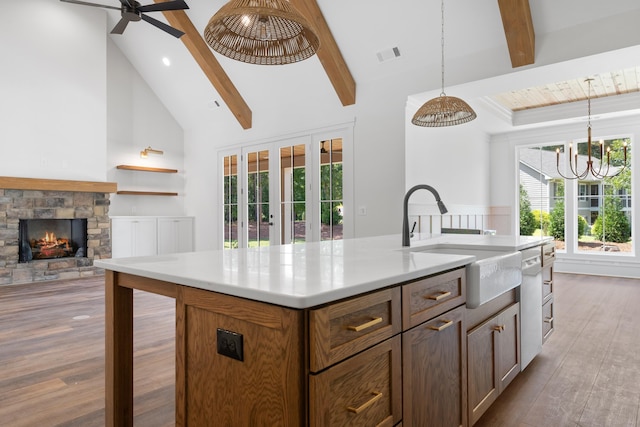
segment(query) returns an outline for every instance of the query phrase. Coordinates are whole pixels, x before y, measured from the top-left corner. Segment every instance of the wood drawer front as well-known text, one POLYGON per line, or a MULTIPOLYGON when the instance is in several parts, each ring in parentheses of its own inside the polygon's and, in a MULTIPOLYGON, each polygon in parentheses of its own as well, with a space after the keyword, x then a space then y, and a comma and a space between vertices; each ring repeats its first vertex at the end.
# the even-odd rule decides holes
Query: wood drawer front
POLYGON ((401 292, 399 286, 326 306, 309 312, 310 362, 310 372, 317 372, 380 342, 400 332, 401 328, 401 292))
POLYGON ((554 330, 553 305, 553 295, 547 302, 545 302, 542 308, 542 339, 543 343, 545 342, 554 330))
POLYGON ((369 349, 318 374, 309 375, 309 410, 310 426, 393 426, 402 419, 402 385, 401 336, 397 335, 369 349))
POLYGON ((555 257, 555 242, 551 242, 541 246, 542 263, 542 267, 553 264, 555 257))
POLYGON ((402 286, 402 299, 403 311, 402 316, 403 330, 407 330, 466 302, 466 277, 464 268, 460 268, 452 271, 423 279, 402 286))

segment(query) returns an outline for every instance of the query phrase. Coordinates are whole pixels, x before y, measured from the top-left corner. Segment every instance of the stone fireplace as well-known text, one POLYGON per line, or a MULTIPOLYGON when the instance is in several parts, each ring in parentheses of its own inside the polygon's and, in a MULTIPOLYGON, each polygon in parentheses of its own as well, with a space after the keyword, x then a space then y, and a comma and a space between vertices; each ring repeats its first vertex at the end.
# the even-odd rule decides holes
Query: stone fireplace
POLYGON ((93 259, 111 258, 110 222, 108 213, 110 192, 115 192, 115 184, 98 182, 47 180, 0 177, 0 285, 4 285, 84 277, 103 274, 103 270, 93 266, 93 259), (36 233, 28 237, 20 235, 32 230, 36 233))

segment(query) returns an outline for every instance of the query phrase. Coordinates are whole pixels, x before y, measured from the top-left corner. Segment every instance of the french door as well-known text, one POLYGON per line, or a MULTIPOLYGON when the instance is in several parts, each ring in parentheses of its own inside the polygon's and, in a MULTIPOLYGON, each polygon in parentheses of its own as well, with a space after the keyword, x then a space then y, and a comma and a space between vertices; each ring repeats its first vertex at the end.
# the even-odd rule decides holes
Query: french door
POLYGON ((342 238, 342 138, 323 140, 306 136, 247 146, 220 153, 223 170, 223 236, 225 248, 252 247, 320 240, 342 238))

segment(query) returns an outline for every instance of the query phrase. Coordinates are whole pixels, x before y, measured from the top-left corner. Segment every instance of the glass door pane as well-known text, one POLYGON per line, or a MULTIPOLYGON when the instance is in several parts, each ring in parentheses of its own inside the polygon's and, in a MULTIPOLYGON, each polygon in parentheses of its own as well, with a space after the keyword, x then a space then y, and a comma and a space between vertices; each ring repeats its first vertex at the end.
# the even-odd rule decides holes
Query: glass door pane
POLYGON ((285 244, 290 243, 298 243, 306 241, 306 148, 304 144, 288 146, 280 147, 280 203, 281 225, 281 243, 285 244))
POLYGON ((247 202, 246 206, 247 210, 247 247, 269 246, 270 226, 272 224, 269 206, 270 195, 269 190, 269 150, 261 150, 246 153, 247 186, 246 187, 247 202))
POLYGON ((320 212, 321 240, 327 240, 342 239, 343 233, 343 212, 342 145, 342 138, 320 141, 320 212))
POLYGON ((239 248, 238 235, 238 186, 237 163, 238 155, 223 156, 223 229, 224 249, 239 248))

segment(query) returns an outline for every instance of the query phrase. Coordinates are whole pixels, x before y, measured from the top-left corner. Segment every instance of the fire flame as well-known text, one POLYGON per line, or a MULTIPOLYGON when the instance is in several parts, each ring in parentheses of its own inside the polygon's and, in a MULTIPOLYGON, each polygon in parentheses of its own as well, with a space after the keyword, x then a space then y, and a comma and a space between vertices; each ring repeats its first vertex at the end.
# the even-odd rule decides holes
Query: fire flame
POLYGON ((49 243, 53 243, 57 241, 57 239, 54 233, 53 232, 49 233, 50 232, 45 232, 45 242, 49 243))

